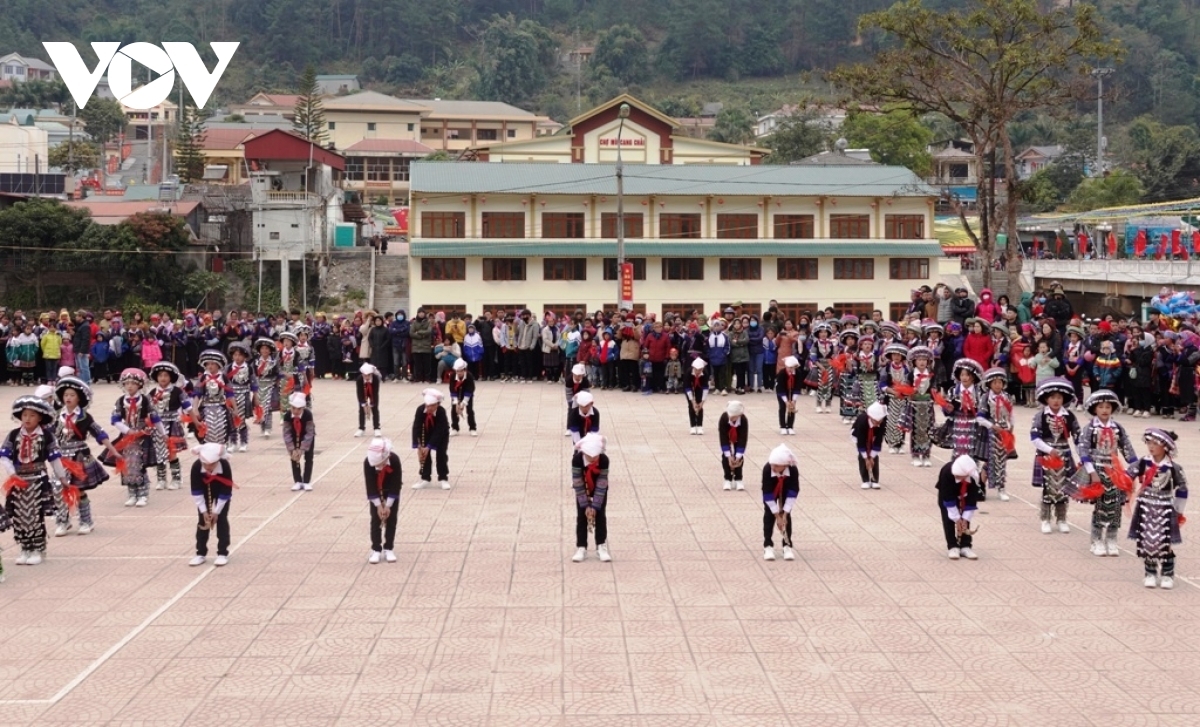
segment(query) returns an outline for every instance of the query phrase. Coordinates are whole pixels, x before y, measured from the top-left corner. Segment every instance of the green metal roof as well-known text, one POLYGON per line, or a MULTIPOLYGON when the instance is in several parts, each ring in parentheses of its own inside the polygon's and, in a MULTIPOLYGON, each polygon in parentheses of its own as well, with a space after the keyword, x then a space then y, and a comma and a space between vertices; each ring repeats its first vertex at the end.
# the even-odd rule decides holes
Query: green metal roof
MULTIPOLYGON (((893 257, 898 256, 921 257, 942 257, 942 249, 936 241, 846 241, 834 240, 806 241, 764 240, 727 240, 708 242, 689 240, 626 240, 626 257, 833 257, 893 257)), ((410 243, 410 257, 616 257, 616 241, 542 240, 491 240, 453 240, 419 241, 410 243)))
MULTIPOLYGON (((808 196, 925 197, 938 195, 908 168, 878 165, 833 167, 756 165, 744 166, 709 164, 673 165, 638 165, 624 166, 625 196, 693 196, 697 195, 748 196, 808 196)), ((411 195, 477 194, 616 195, 615 165, 494 162, 437 162, 415 161, 411 167, 411 195)))

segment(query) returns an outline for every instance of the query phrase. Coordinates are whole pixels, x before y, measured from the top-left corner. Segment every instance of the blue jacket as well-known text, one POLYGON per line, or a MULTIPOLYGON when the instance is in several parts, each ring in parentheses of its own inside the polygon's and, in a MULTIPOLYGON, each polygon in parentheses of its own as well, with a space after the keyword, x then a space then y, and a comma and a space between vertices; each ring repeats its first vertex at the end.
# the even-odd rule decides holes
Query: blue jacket
POLYGON ((409 328, 410 324, 408 320, 393 319, 388 328, 392 339, 393 347, 398 350, 403 350, 407 347, 409 336, 409 328))
POLYGON ((708 334, 708 363, 712 366, 716 367, 725 365, 728 361, 731 347, 729 336, 723 332, 719 334, 711 333, 708 334), (723 345, 713 345, 718 338, 723 341, 723 345))
POLYGON ((751 357, 764 353, 764 329, 761 324, 755 327, 749 327, 746 329, 748 334, 748 351, 751 357))

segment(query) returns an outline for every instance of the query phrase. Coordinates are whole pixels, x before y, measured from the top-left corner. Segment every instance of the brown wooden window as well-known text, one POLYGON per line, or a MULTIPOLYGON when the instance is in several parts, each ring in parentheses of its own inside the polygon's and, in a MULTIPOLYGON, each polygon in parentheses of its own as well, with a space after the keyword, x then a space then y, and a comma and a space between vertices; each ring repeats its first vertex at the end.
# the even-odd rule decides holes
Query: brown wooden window
POLYGON ((465 238, 465 212, 423 212, 421 216, 421 233, 423 238, 465 238))
POLYGON ((545 258, 543 262, 544 266, 544 280, 551 281, 584 281, 587 277, 587 258, 545 258))
POLYGON ((663 239, 674 238, 682 238, 697 239, 701 237, 701 215, 697 213, 678 214, 672 213, 659 215, 659 237, 663 239))
POLYGON ((502 321, 505 315, 509 313, 515 313, 526 308, 526 304, 522 303, 508 303, 506 304, 487 304, 483 306, 482 311, 492 311, 494 315, 494 320, 498 321, 502 321))
MULTIPOLYGON (((644 303, 633 303, 631 309, 634 314, 640 314, 645 315, 647 312, 647 305, 644 303)), ((615 314, 618 311, 615 304, 604 303, 602 309, 606 314, 611 315, 615 314)))
POLYGON ((546 312, 552 312, 561 322, 564 318, 573 320, 575 311, 580 310, 586 311, 585 305, 581 303, 568 304, 564 303, 551 303, 545 305, 543 309, 543 318, 546 312))
POLYGON ((834 278, 845 280, 874 280, 874 259, 868 258, 834 258, 834 278))
POLYGON ((869 319, 875 308, 874 304, 869 302, 839 302, 832 305, 838 317, 843 317, 847 315, 852 315, 857 316, 860 320, 865 319, 869 319))
POLYGON ((661 308, 665 317, 669 312, 678 315, 687 319, 692 311, 699 311, 703 313, 705 306, 701 303, 696 302, 692 303, 664 303, 661 308))
POLYGON ((889 304, 889 316, 888 320, 898 322, 903 321, 911 303, 909 302, 894 302, 889 304))
POLYGON ((525 238, 525 212, 482 212, 482 238, 525 238))
POLYGON ((774 215, 774 238, 779 239, 812 239, 815 235, 814 215, 774 215))
POLYGON ((662 280, 704 280, 704 258, 662 258, 662 280))
POLYGON ((830 219, 830 238, 837 239, 866 239, 870 237, 870 215, 844 214, 831 214, 830 219))
POLYGON ((720 280, 762 280, 761 258, 720 258, 720 280))
POLYGON ((567 239, 581 238, 585 237, 585 218, 583 213, 542 213, 542 238, 567 239))
POLYGON ((488 281, 526 281, 526 258, 482 258, 483 280, 488 281))
MULTIPOLYGON (((626 258, 626 262, 633 263, 633 276, 634 280, 646 280, 646 258, 626 258)), ((609 281, 614 281, 619 279, 617 272, 617 258, 604 258, 603 262, 604 272, 604 280, 609 281)))
POLYGON ((918 215, 887 214, 885 218, 885 236, 890 239, 924 239, 925 215, 918 215))
POLYGON ((758 215, 752 214, 717 214, 717 237, 724 239, 754 239, 758 237, 758 215))
POLYGON ((890 258, 889 263, 890 279, 897 280, 928 279, 930 273, 929 258, 890 258))
MULTIPOLYGON (((466 312, 466 308, 464 304, 460 303, 450 303, 446 304, 432 303, 427 303, 422 306, 428 311, 439 311, 444 312, 448 321, 456 313, 460 316, 464 316, 466 312)), ((429 317, 432 318, 432 312, 429 317)))
POLYGON ((818 258, 777 258, 777 280, 818 280, 818 258))
POLYGON ((466 278, 465 272, 466 262, 465 258, 421 258, 422 281, 460 281, 466 278))
POLYGON ((800 319, 801 315, 808 315, 812 319, 816 314, 818 307, 816 303, 779 303, 777 307, 782 320, 791 320, 796 324, 800 319))
POLYGON ((739 317, 742 315, 758 316, 761 321, 762 313, 762 303, 743 303, 739 304, 730 302, 719 304, 719 308, 722 312, 727 307, 733 307, 735 310, 735 317, 739 317))
MULTIPOLYGON (((642 238, 644 234, 643 213, 624 213, 624 238, 642 238)), ((618 226, 616 213, 601 213, 601 237, 615 239, 617 235, 618 226)))

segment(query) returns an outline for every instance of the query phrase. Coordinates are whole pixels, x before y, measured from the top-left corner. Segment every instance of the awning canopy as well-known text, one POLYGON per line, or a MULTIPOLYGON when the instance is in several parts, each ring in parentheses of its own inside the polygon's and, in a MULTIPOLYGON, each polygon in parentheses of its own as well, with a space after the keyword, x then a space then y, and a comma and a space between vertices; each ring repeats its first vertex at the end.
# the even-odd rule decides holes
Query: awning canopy
POLYGON ((205 168, 202 180, 220 180, 225 178, 228 173, 228 165, 208 165, 205 168))

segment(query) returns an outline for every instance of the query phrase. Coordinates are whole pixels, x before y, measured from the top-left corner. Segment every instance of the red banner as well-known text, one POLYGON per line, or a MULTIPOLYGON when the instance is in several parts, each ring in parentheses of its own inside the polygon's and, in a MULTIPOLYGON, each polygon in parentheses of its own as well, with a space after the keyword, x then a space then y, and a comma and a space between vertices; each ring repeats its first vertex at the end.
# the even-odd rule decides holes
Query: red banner
POLYGON ((622 303, 632 303, 633 299, 633 289, 634 267, 633 263, 629 262, 625 262, 620 265, 621 295, 622 303))

